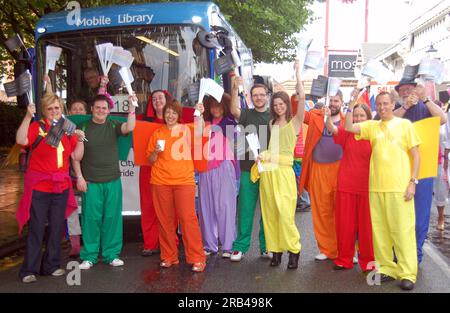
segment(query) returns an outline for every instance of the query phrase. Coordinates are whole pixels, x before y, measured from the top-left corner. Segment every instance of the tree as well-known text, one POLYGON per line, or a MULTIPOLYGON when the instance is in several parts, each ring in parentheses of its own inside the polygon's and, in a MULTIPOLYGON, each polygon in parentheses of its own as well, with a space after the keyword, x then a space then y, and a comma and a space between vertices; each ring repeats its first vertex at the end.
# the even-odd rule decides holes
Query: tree
MULTIPOLYGON (((295 36, 310 19, 311 13, 306 7, 314 0, 215 0, 222 12, 246 44, 252 49, 254 60, 258 62, 279 62, 293 59, 297 42, 295 36)), ((67 4, 68 0, 0 0, 0 62, 5 61, 11 63, 14 56, 8 52, 5 46, 5 41, 15 33, 19 34, 23 39, 27 47, 34 46, 34 35, 35 25, 39 18, 48 13, 63 10, 67 4)), ((125 4, 131 2, 124 0, 88 0, 79 2, 83 7, 92 7, 119 4, 125 4)), ((134 0, 133 3, 152 2, 170 2, 166 0, 159 1, 134 0)), ((0 74, 4 74, 5 67, 1 66, 0 74)))

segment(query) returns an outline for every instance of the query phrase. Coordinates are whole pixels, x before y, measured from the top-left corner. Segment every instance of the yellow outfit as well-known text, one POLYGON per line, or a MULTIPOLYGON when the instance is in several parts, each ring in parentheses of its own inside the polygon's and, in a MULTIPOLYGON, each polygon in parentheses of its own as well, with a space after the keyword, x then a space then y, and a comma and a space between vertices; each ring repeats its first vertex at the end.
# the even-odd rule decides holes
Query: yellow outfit
POLYGON ((381 273, 399 279, 407 279, 415 283, 417 274, 417 257, 416 246, 414 200, 405 201, 403 196, 411 178, 411 163, 409 157, 409 149, 419 145, 420 141, 411 122, 405 119, 395 117, 389 121, 367 121, 359 124, 361 131, 360 135, 355 136, 356 140, 365 139, 371 141, 372 151, 370 166, 369 191, 375 259, 379 264, 381 273), (397 264, 393 262, 393 255, 392 248, 394 248, 397 259, 397 264))
POLYGON ((268 251, 279 252, 288 251, 295 254, 299 253, 301 249, 300 236, 295 221, 295 213, 297 197, 297 191, 295 175, 293 168, 293 154, 297 138, 296 133, 291 120, 288 124, 282 127, 274 126, 271 132, 271 137, 268 150, 263 153, 264 157, 263 165, 264 170, 260 175, 260 194, 262 218, 268 251))

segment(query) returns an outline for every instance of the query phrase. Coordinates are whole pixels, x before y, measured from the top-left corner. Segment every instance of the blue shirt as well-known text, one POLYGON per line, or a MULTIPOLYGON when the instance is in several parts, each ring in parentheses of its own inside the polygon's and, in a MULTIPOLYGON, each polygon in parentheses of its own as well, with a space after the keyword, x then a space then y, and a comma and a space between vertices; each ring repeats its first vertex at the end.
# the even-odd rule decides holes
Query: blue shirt
POLYGON ((429 110, 422 100, 418 100, 420 101, 415 105, 409 108, 404 115, 403 118, 410 120, 411 122, 415 122, 426 118, 432 117, 432 116, 429 110))

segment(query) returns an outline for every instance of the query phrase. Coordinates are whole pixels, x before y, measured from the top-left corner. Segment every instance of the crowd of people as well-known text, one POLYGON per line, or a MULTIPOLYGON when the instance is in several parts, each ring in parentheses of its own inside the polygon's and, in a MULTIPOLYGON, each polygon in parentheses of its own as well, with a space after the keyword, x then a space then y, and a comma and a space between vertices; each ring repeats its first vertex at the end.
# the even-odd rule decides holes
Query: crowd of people
MULTIPOLYGON (((149 100, 146 121, 161 125, 148 138, 146 156, 151 165, 140 167, 141 223, 144 241, 142 256, 160 255, 160 267, 167 268, 179 264, 179 231, 184 248, 186 263, 191 264, 194 272, 204 272, 208 255, 218 253, 234 262, 239 262, 249 250, 255 213, 260 202, 259 249, 262 257, 270 258, 270 266, 275 267, 281 264, 283 253, 288 252, 288 269, 297 269, 302 247, 300 233, 294 219, 299 199, 309 195, 313 227, 319 253, 316 261, 333 260, 335 271, 351 269, 357 262, 365 274, 377 269, 383 283, 399 279, 403 290, 413 290, 419 266, 423 259, 422 249, 428 230, 433 193, 433 187, 439 214, 438 229, 444 229, 443 211, 448 195, 447 169, 450 146, 449 128, 444 110, 426 96, 425 88, 412 81, 401 80, 395 88, 399 95, 398 103, 391 93, 380 92, 375 99, 376 117, 367 104, 358 103, 360 90, 355 89, 345 112, 342 91, 329 97, 327 105, 322 108, 305 109, 306 99, 299 63, 293 64, 296 76, 296 93, 291 97, 283 90, 270 95, 266 85, 256 84, 249 91, 253 108, 243 108, 239 91, 243 78, 230 74, 231 89, 220 101, 208 95, 194 107, 199 113, 192 123, 182 123, 182 106, 165 90, 153 91, 149 100), (422 142, 411 123, 433 116, 439 116, 441 125, 438 176, 419 180, 420 157, 418 148, 422 142), (193 159, 199 141, 202 153, 206 148, 206 167, 198 171, 198 205, 196 205, 196 168, 193 159), (244 138, 250 134, 258 135, 262 152, 254 156, 244 138)), ((124 261, 120 257, 122 246, 122 196, 118 152, 118 137, 126 136, 136 128, 135 108, 131 105, 125 123, 110 119, 109 99, 106 95, 108 79, 102 79, 91 84, 96 93, 91 102, 92 118, 82 123, 72 135, 64 134, 56 147, 45 140, 54 122, 61 118, 63 101, 49 91, 41 100, 42 120, 31 122, 37 109, 31 104, 17 134, 17 144, 31 148, 31 158, 25 177, 25 188, 18 213, 21 229, 28 221, 29 229, 25 259, 19 274, 24 283, 36 281, 37 274, 62 276, 60 238, 66 217, 72 246, 70 254, 81 258, 80 269, 88 270, 97 263, 101 252, 103 262, 115 266, 124 266, 124 261), (81 228, 73 193, 72 181, 82 196, 81 228), (46 224, 50 230, 42 263, 40 253, 46 224), (69 175, 70 158, 72 177, 69 175)), ((70 105, 70 114, 86 115, 88 108, 85 101, 76 101, 70 105)))

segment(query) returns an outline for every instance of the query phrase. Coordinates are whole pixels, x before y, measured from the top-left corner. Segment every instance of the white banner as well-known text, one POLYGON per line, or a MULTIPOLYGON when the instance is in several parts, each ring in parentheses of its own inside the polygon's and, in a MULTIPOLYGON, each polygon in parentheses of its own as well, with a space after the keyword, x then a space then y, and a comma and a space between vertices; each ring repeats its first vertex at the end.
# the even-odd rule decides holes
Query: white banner
POLYGON ((139 173, 140 167, 134 164, 134 151, 131 147, 128 157, 126 161, 119 161, 120 170, 121 172, 122 194, 122 202, 123 206, 122 215, 140 215, 140 194, 139 177, 139 173))

